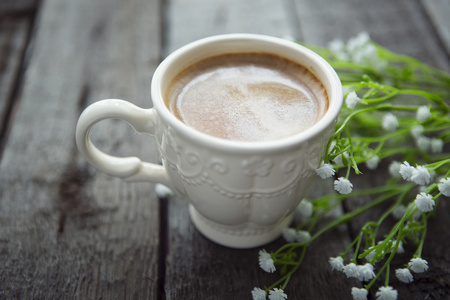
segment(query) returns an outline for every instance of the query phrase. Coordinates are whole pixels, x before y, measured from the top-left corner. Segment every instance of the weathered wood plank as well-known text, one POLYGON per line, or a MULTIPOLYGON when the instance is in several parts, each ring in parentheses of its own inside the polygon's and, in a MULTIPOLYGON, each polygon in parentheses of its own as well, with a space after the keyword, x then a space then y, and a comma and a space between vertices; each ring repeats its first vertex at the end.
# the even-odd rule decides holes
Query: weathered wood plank
MULTIPOLYGON (((144 107, 150 107, 149 89, 151 77, 160 57, 160 9, 158 1, 72 1, 48 0, 43 2, 37 21, 30 61, 25 72, 19 106, 12 117, 11 130, 0 166, 0 232, 1 298, 54 298, 155 299, 159 297, 159 206, 151 184, 128 184, 93 171, 77 153, 74 141, 74 128, 81 110, 93 101, 111 97, 126 99, 144 107)), ((94 140, 106 151, 120 155, 139 155, 156 161, 156 146, 150 139, 137 136, 127 125, 107 122, 94 128, 94 140)))
POLYGON ((36 8, 38 5, 37 0, 4 0, 0 2, 0 17, 13 16, 21 15, 26 14, 32 13, 36 8))
POLYGON ((7 134, 6 129, 8 118, 14 102, 15 95, 18 91, 18 84, 20 76, 21 67, 28 39, 29 33, 33 18, 33 14, 31 13, 21 17, 11 17, 5 16, 0 18, 0 100, 0 158, 2 153, 3 143, 7 134))
POLYGON ((178 48, 192 41, 212 35, 241 32, 250 33, 258 33, 280 37, 289 36, 294 36, 293 28, 289 26, 290 20, 286 18, 286 14, 285 7, 289 5, 289 0, 276 1, 276 3, 267 0, 261 1, 249 0, 251 1, 216 1, 200 0, 190 1, 174 0, 168 2, 168 8, 166 12, 167 23, 165 35, 166 47, 164 52, 166 55, 172 52, 178 48))
MULTIPOLYGON (((257 249, 241 250, 230 249, 219 246, 207 240, 197 231, 189 220, 187 204, 176 202, 169 205, 168 227, 169 231, 169 243, 165 282, 166 299, 250 299, 253 287, 269 286, 277 280, 277 274, 267 274, 258 267, 258 252, 263 247, 268 251, 275 250, 285 243, 282 238, 268 245, 257 249)), ((280 37, 287 36, 295 37, 298 29, 294 25, 291 14, 293 8, 290 1, 229 1, 225 2, 199 1, 171 1, 167 11, 168 30, 166 42, 167 53, 192 40, 212 35, 235 32, 244 32, 266 34, 280 37), (186 14, 186 10, 193 11, 194 15, 186 14)), ((348 289, 342 282, 341 273, 329 278, 331 271, 328 265, 328 257, 344 250, 349 241, 348 233, 341 229, 335 230, 316 242, 307 253, 304 263, 286 290, 290 299, 326 299, 332 296, 342 298, 349 295, 348 289), (327 278, 327 282, 332 288, 323 290, 323 278, 327 278)), ((318 186, 311 191, 328 191, 331 184, 324 188, 319 180, 318 186)))
POLYGON ((363 31, 367 32, 375 42, 387 47, 392 51, 412 56, 443 70, 450 70, 450 65, 432 27, 417 0, 408 0, 390 1, 386 0, 374 1, 345 0, 341 1, 317 0, 317 1, 295 0, 302 41, 315 45, 324 46, 329 42, 335 39, 340 39, 345 41, 363 31))
POLYGON ((424 7, 427 14, 428 14, 432 24, 434 26, 436 33, 439 37, 444 45, 448 56, 450 54, 450 20, 448 16, 450 15, 450 1, 442 0, 436 0, 432 1, 426 0, 421 0, 421 2, 424 7))

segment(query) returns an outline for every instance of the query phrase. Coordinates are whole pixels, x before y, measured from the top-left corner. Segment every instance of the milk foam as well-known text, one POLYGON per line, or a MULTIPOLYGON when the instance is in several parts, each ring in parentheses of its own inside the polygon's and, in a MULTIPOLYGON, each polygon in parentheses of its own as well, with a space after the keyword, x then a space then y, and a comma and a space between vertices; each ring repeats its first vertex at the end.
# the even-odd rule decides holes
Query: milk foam
POLYGON ((245 141, 264 141, 280 139, 302 132, 316 123, 326 111, 328 104, 326 93, 320 82, 308 71, 303 67, 277 56, 266 54, 231 54, 206 60, 191 67, 180 73, 171 86, 166 98, 169 109, 182 121, 187 125, 207 134, 227 139, 245 141))

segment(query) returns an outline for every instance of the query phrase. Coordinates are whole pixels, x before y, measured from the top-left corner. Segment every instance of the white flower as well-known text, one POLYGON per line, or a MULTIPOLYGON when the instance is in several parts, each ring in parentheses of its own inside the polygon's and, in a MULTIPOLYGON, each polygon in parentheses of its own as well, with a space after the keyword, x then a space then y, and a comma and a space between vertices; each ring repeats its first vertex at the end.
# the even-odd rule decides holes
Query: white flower
POLYGON ((328 48, 333 51, 335 52, 339 52, 345 50, 345 44, 342 40, 338 39, 335 39, 328 43, 328 48))
POLYGON ((389 286, 385 286, 387 287, 380 287, 376 294, 378 300, 396 300, 398 296, 398 292, 391 287, 389 286))
POLYGON ((399 172, 404 180, 410 180, 414 170, 416 169, 410 165, 406 160, 400 167, 400 171, 399 172))
POLYGON ((352 52, 352 53, 359 48, 363 47, 364 46, 369 42, 370 42, 370 37, 368 33, 366 32, 360 32, 359 34, 354 37, 351 38, 347 43, 347 47, 348 51, 352 52))
POLYGON ((344 267, 343 261, 344 261, 342 257, 340 256, 336 257, 331 257, 329 258, 329 262, 332 268, 332 270, 342 271, 344 267))
POLYGON ((362 281, 368 281, 374 278, 375 276, 375 274, 373 270, 373 265, 367 263, 364 265, 358 265, 359 275, 358 279, 362 281))
POLYGON ((395 273, 398 279, 403 282, 406 283, 414 282, 413 281, 413 277, 411 273, 408 268, 404 268, 402 269, 396 269, 395 273))
POLYGON ((281 300, 289 298, 287 296, 282 289, 274 288, 274 289, 269 291, 269 299, 272 300, 281 300))
MULTIPOLYGON (((403 243, 401 240, 398 245, 397 250, 396 252, 400 254, 405 252, 404 248, 403 247, 403 243)), ((393 243, 392 247, 394 247, 397 242, 397 240, 394 240, 393 243)))
POLYGON ((397 161, 392 161, 389 166, 389 171, 390 175, 394 178, 396 178, 400 177, 400 169, 401 163, 397 161))
POLYGON ((424 127, 420 125, 416 127, 411 130, 411 134, 416 140, 420 135, 421 137, 422 132, 424 131, 424 127))
POLYGON ((445 196, 450 197, 450 177, 446 177, 448 178, 443 178, 439 181, 438 188, 441 193, 445 196))
POLYGON ((336 53, 336 54, 340 59, 345 61, 349 60, 349 55, 346 51, 345 47, 345 43, 342 40, 336 39, 330 42, 329 41, 328 48, 331 50, 336 53))
POLYGON ((375 155, 365 162, 366 166, 369 170, 375 170, 378 166, 380 160, 378 156, 376 155, 375 155))
POLYGON ((303 199, 297 207, 297 211, 300 213, 303 218, 309 218, 312 216, 313 212, 313 205, 310 200, 304 199, 303 199))
POLYGON ((357 95, 355 91, 351 91, 347 96, 345 100, 346 106, 351 109, 354 109, 355 107, 361 100, 357 95))
POLYGON ((308 242, 311 238, 311 234, 307 231, 299 230, 298 231, 293 228, 287 228, 283 230, 283 236, 287 242, 292 243, 304 243, 308 242))
POLYGON ((422 123, 428 120, 431 115, 429 107, 424 105, 425 106, 421 106, 418 108, 416 117, 418 121, 422 123))
POLYGON ((259 264, 261 268, 265 271, 269 273, 273 273, 276 269, 274 265, 274 262, 272 258, 270 253, 267 253, 264 249, 259 251, 259 264))
POLYGON ((352 278, 351 277, 355 278, 359 278, 360 276, 360 270, 357 265, 353 263, 348 263, 350 264, 345 265, 342 270, 348 278, 352 278))
POLYGON ((298 230, 296 236, 296 242, 299 243, 304 243, 308 242, 311 238, 311 236, 309 232, 308 231, 300 230, 298 230))
POLYGON ((434 154, 438 154, 443 152, 444 142, 443 140, 435 138, 432 138, 430 143, 431 151, 434 154))
POLYGON ((341 177, 334 181, 334 189, 341 194, 348 194, 352 192, 353 185, 349 180, 342 177, 341 177))
POLYGON ((368 261, 372 260, 375 256, 376 254, 376 250, 375 252, 374 246, 370 247, 366 250, 370 250, 369 254, 364 258, 368 261))
MULTIPOLYGON (((330 144, 327 150, 327 153, 330 154, 332 153, 336 145, 336 140, 333 139, 330 144)), ((323 164, 323 161, 322 162, 323 164)))
POLYGON ((266 295, 267 295, 265 291, 259 288, 255 287, 251 292, 253 300, 266 300, 266 295))
POLYGON ((368 290, 367 290, 363 288, 359 288, 353 287, 352 290, 352 295, 354 300, 367 300, 368 290))
POLYGON ((432 195, 427 194, 423 192, 416 196, 415 203, 418 209, 423 212, 429 212, 433 210, 433 206, 435 205, 435 201, 431 198, 433 198, 432 195))
POLYGON ((317 170, 316 168, 316 174, 322 178, 322 179, 326 179, 331 177, 334 176, 335 172, 335 171, 332 165, 327 163, 323 163, 323 161, 321 165, 317 170))
POLYGON ((425 260, 421 258, 412 258, 408 264, 408 265, 412 271, 413 271, 416 273, 421 273, 426 271, 427 269, 428 271, 428 262, 425 260))
POLYGON ((287 242, 291 243, 295 242, 296 236, 296 230, 293 228, 287 228, 283 230, 283 237, 287 242))
POLYGON ((173 191, 166 186, 158 183, 158 184, 155 185, 155 191, 158 197, 161 199, 169 198, 169 197, 173 196, 173 191))
POLYGON ((400 220, 403 216, 405 213, 407 209, 405 205, 401 204, 399 206, 395 208, 392 212, 392 216, 397 220, 400 220))
POLYGON ((383 129, 390 132, 394 131, 398 128, 399 124, 397 117, 393 114, 392 113, 389 113, 385 114, 382 120, 382 125, 383 129))
POLYGON ((337 155, 334 159, 334 163, 339 166, 343 165, 343 163, 342 154, 337 155))
POLYGON ((431 139, 425 136, 421 136, 423 135, 416 137, 416 144, 419 149, 425 152, 429 152, 431 145, 431 139))
POLYGON ((429 183, 431 179, 431 175, 427 168, 423 166, 419 166, 414 169, 410 178, 411 180, 417 184, 422 185, 429 184, 429 183))

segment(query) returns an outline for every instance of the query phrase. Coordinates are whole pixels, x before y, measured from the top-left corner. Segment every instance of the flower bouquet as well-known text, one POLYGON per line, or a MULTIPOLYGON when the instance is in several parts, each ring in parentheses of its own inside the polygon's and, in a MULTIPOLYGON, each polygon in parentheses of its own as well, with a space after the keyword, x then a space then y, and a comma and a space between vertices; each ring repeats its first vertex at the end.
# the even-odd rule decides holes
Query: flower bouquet
POLYGON ((350 292, 354 300, 367 299, 370 288, 377 288, 376 295, 377 299, 397 299, 398 293, 390 284, 390 276, 395 276, 406 285, 414 280, 414 274, 427 271, 428 264, 422 253, 429 219, 445 196, 450 198, 450 159, 445 150, 450 141, 450 75, 420 62, 410 57, 393 53, 370 40, 368 33, 362 33, 346 42, 335 40, 326 48, 307 46, 321 55, 334 67, 342 81, 344 89, 345 104, 341 111, 334 134, 329 141, 324 160, 315 173, 323 179, 335 177, 333 186, 336 193, 325 195, 311 201, 304 199, 298 209, 306 219, 295 227, 286 229, 283 236, 288 243, 271 253, 259 250, 259 266, 268 273, 278 272, 279 276, 273 284, 264 288, 255 287, 251 292, 254 300, 282 300, 288 298, 284 290, 301 265, 309 245, 326 232, 342 224, 350 222, 357 216, 383 204, 384 212, 376 219, 367 221, 347 248, 328 259, 332 272, 343 272, 348 278, 356 278, 364 283, 363 288, 354 287, 350 292), (353 176, 364 176, 360 169, 363 164, 367 170, 375 170, 382 161, 389 165, 384 185, 362 189, 352 183, 353 176), (371 201, 339 216, 322 226, 317 226, 323 218, 347 198, 369 196, 371 201), (405 260, 402 268, 391 270, 391 262, 396 255, 403 252, 403 243, 414 244, 415 253, 405 260), (387 219, 394 219, 386 234, 380 235, 380 229, 387 219))

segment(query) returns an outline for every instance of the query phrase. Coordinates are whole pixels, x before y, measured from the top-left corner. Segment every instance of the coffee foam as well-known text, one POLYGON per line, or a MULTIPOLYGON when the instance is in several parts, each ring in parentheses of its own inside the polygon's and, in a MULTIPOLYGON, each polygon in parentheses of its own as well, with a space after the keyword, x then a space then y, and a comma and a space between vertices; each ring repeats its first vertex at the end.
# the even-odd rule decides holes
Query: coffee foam
POLYGON ((250 141, 264 141, 280 139, 302 132, 313 125, 321 118, 328 108, 328 100, 325 90, 320 82, 304 67, 277 56, 269 54, 255 53, 240 53, 223 55, 203 60, 184 70, 174 79, 166 94, 166 104, 171 112, 187 125, 207 134, 231 140, 250 141))

